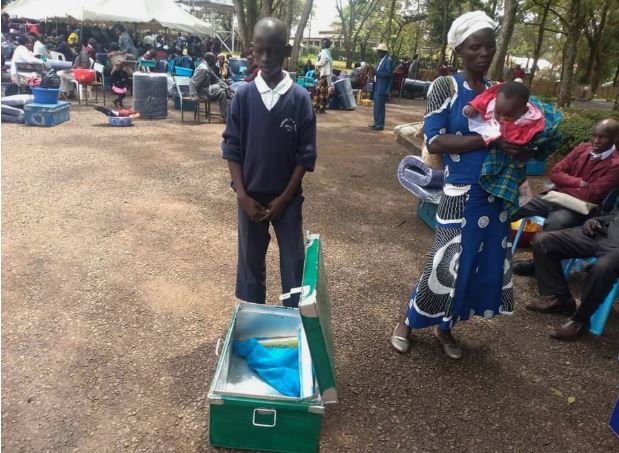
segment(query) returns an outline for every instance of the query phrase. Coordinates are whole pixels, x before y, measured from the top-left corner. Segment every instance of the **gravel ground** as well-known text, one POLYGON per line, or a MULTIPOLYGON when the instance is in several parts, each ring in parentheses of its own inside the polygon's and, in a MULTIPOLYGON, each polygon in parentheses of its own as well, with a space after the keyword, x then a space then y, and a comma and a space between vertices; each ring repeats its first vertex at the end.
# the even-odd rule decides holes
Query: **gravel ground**
MULTIPOLYGON (((205 399, 215 366, 215 341, 224 334, 235 303, 233 293, 236 253, 236 205, 219 147, 222 124, 181 124, 176 111, 166 121, 139 121, 131 128, 107 128, 104 117, 85 106, 72 106, 72 121, 51 129, 2 125, 2 444, 6 452, 74 451, 85 452, 208 452, 208 406, 205 399)), ((613 316, 604 336, 567 345, 548 339, 549 327, 562 318, 528 313, 522 305, 536 297, 534 282, 523 278, 515 280, 516 316, 462 323, 455 332, 465 348, 465 358, 457 363, 446 359, 428 331, 417 332, 411 354, 401 356, 389 349, 388 338, 397 319, 402 315, 412 284, 419 277, 433 233, 414 216, 415 200, 396 183, 395 167, 405 152, 389 131, 370 132, 371 108, 319 116, 319 162, 315 173, 306 177, 305 228, 322 234, 330 283, 340 403, 329 409, 322 428, 322 452, 501 451, 617 451, 618 443, 605 425, 617 394, 617 351, 619 323, 613 316)), ((419 100, 388 105, 388 127, 420 118, 424 106, 419 100)), ((276 248, 269 251, 269 299, 274 302, 279 291, 276 248)))

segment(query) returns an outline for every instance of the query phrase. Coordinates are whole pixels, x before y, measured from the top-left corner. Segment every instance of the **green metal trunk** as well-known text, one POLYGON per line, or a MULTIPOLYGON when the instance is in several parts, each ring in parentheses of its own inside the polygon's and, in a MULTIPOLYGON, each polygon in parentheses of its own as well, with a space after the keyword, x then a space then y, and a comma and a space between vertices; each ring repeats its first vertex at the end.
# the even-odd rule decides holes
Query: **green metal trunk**
POLYGON ((337 399, 332 345, 330 311, 326 278, 322 264, 320 239, 318 235, 310 235, 307 240, 303 281, 299 310, 278 306, 239 303, 236 308, 225 338, 209 394, 209 437, 211 445, 221 447, 290 453, 312 453, 318 450, 322 417, 327 403, 335 403, 337 399), (300 370, 301 387, 305 390, 300 398, 282 395, 259 378, 248 368, 244 360, 232 353, 232 341, 255 337, 284 337, 298 335, 299 341, 300 370))

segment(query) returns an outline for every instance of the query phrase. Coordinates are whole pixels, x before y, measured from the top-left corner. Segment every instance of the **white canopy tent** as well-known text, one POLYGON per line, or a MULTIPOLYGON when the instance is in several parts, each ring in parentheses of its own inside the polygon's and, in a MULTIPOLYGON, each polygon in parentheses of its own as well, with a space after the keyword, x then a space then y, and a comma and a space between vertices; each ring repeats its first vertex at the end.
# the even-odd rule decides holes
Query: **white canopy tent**
POLYGON ((2 10, 7 13, 12 17, 25 18, 39 20, 70 17, 80 20, 81 10, 82 5, 88 2, 89 0, 83 2, 72 0, 16 0, 2 10))
POLYGON ((212 26, 185 11, 172 0, 88 0, 82 9, 80 20, 102 22, 106 21, 136 23, 143 23, 156 22, 168 28, 184 32, 204 35, 212 33, 212 26))
POLYGON ((212 33, 212 26, 185 11, 172 0, 17 0, 3 10, 12 16, 40 20, 55 18, 70 17, 78 21, 142 23, 156 22, 168 28, 184 32, 204 35, 212 33))

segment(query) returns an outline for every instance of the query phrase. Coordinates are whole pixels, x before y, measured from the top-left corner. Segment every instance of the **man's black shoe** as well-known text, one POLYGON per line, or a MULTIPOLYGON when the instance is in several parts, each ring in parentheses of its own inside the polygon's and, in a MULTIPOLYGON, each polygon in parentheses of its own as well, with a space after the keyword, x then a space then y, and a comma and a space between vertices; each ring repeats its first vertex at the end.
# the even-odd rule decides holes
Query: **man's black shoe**
POLYGON ((533 260, 526 261, 521 261, 513 263, 513 273, 520 276, 535 276, 535 264, 533 260))

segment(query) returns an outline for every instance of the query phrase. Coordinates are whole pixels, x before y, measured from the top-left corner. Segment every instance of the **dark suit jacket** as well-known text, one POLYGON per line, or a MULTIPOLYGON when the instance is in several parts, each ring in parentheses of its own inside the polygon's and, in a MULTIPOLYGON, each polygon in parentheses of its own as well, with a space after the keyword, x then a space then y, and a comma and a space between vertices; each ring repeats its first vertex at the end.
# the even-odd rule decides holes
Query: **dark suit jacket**
POLYGON ((374 94, 382 94, 386 95, 390 93, 391 88, 392 84, 393 72, 393 63, 391 57, 387 55, 382 65, 380 65, 380 60, 377 65, 376 76, 376 80, 374 90, 374 94))

